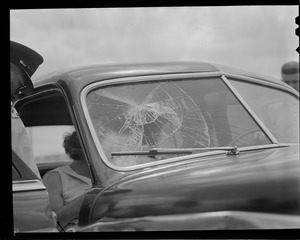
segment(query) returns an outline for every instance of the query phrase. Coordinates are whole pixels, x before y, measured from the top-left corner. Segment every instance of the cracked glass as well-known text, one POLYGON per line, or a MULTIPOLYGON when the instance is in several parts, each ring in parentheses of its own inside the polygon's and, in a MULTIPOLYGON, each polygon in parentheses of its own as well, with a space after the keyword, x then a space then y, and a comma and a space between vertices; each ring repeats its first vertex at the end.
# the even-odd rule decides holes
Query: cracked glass
POLYGON ((226 86, 221 79, 214 78, 213 79, 142 82, 137 83, 123 84, 95 88, 87 94, 87 106, 91 121, 101 147, 101 151, 109 162, 117 166, 132 166, 178 156, 178 154, 172 154, 155 156, 139 155, 111 156, 111 152, 146 151, 155 148, 199 148, 225 146, 236 141, 242 145, 251 145, 259 143, 266 144, 270 143, 268 139, 226 86), (242 119, 245 124, 240 124, 242 119))

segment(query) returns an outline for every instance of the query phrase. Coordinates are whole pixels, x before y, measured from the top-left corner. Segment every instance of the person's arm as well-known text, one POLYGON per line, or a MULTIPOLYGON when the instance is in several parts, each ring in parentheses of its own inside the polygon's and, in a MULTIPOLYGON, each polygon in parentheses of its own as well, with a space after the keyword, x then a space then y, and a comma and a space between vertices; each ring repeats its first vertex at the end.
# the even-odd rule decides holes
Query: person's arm
POLYGON ((81 204, 83 200, 84 195, 81 196, 77 198, 65 205, 64 206, 62 195, 62 184, 61 179, 59 173, 55 172, 51 172, 47 174, 47 175, 44 179, 44 184, 49 194, 50 205, 53 211, 56 213, 57 217, 57 222, 58 220, 60 226, 64 228, 65 226, 75 218, 78 218, 79 213, 81 204))
POLYGON ((80 209, 84 196, 85 195, 82 195, 77 198, 73 200, 56 211, 58 221, 61 227, 63 228, 70 222, 75 218, 78 218, 80 209))

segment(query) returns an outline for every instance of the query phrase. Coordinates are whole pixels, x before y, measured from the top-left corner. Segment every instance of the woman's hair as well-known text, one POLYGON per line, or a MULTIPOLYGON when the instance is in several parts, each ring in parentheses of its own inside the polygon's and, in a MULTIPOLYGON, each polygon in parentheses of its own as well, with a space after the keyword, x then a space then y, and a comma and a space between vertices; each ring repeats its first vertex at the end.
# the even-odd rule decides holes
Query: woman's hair
POLYGON ((62 144, 65 150, 65 152, 68 156, 74 160, 81 160, 83 156, 83 154, 81 146, 75 130, 74 132, 70 134, 70 133, 65 134, 63 144, 62 144))

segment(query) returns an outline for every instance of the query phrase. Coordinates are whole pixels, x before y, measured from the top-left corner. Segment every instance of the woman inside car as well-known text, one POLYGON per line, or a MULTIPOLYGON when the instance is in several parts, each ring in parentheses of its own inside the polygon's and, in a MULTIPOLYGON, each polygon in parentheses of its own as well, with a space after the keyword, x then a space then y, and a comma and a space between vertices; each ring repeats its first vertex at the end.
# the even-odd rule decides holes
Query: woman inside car
POLYGON ((45 174, 43 180, 49 194, 50 206, 57 216, 57 227, 60 231, 64 231, 69 228, 77 225, 80 208, 85 192, 92 187, 91 180, 89 176, 89 171, 75 130, 72 134, 69 134, 64 137, 63 146, 67 155, 73 160, 71 164, 54 169, 45 174))

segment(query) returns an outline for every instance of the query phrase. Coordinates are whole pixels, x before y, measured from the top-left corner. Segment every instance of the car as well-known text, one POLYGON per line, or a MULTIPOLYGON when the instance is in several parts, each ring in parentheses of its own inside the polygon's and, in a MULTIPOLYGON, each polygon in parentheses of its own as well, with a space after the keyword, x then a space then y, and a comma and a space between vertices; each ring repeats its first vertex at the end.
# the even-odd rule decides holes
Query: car
MULTIPOLYGON (((77 132, 88 164, 93 186, 85 195, 80 211, 78 226, 73 227, 70 231, 86 232, 137 231, 167 231, 229 229, 287 229, 300 228, 299 106, 299 93, 281 81, 217 64, 198 62, 165 62, 161 63, 145 63, 94 65, 64 69, 45 75, 35 81, 33 95, 23 96, 16 102, 15 107, 26 127, 30 128, 63 126, 74 127, 77 132)), ((38 164, 43 174, 57 166, 54 160, 52 164, 38 164)), ((57 167, 68 162, 59 161, 57 167)), ((56 141, 49 141, 49 145, 56 141)))

